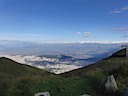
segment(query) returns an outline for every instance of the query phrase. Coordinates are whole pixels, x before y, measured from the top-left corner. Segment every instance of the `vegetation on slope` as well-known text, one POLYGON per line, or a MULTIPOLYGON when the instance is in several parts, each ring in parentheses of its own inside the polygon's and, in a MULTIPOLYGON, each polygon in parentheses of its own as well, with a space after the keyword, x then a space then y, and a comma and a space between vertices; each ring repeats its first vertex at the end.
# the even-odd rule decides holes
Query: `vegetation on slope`
POLYGON ((121 96, 124 92, 125 87, 127 87, 128 85, 128 58, 125 58, 125 54, 125 49, 114 54, 110 57, 100 61, 96 63, 83 68, 78 69, 73 71, 58 75, 58 76, 39 69, 32 67, 24 65, 19 64, 11 60, 5 58, 1 58, 0 61, 0 76, 4 79, 0 79, 0 96, 33 96, 35 92, 49 91, 51 95, 52 96, 79 96, 83 94, 87 93, 93 96, 100 96, 102 92, 102 83, 105 79, 108 76, 112 74, 116 77, 117 85, 118 83, 119 91, 121 96), (124 55, 120 55, 123 54, 124 54, 124 55))
POLYGON ((51 75, 49 73, 43 70, 39 69, 38 68, 27 65, 21 64, 14 61, 10 59, 8 59, 4 57, 0 58, 0 77, 3 77, 3 79, 6 78, 12 78, 25 76, 38 75, 51 75))

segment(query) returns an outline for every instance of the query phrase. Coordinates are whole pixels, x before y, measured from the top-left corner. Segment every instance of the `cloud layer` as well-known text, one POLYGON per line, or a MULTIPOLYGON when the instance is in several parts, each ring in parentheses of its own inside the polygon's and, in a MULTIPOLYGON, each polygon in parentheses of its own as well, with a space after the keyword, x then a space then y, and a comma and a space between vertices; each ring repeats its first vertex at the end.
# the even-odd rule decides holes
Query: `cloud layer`
POLYGON ((128 11, 128 6, 124 6, 124 7, 119 8, 112 11, 109 12, 115 14, 123 13, 127 11, 128 11))

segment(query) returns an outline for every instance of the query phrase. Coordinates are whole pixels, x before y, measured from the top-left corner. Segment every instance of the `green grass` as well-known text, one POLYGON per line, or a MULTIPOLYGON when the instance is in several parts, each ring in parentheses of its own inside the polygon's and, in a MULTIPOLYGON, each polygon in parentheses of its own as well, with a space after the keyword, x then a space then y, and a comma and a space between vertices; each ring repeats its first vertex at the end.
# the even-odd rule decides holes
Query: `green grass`
POLYGON ((124 92, 124 88, 128 86, 128 58, 125 58, 125 50, 122 50, 114 54, 110 57, 100 61, 96 63, 73 71, 58 75, 52 74, 34 67, 23 65, 6 58, 1 58, 0 61, 0 96, 33 96, 35 92, 49 91, 51 95, 52 96, 79 96, 83 94, 87 93, 93 96, 99 96, 101 95, 102 87, 102 83, 108 75, 114 74, 115 77, 119 88, 119 90, 122 94, 124 92))
POLYGON ((54 75, 43 70, 39 69, 38 68, 27 65, 21 64, 6 58, 2 57, 1 59, 0 57, 0 77, 7 78, 13 78, 25 76, 42 75, 44 76, 49 75, 54 75))

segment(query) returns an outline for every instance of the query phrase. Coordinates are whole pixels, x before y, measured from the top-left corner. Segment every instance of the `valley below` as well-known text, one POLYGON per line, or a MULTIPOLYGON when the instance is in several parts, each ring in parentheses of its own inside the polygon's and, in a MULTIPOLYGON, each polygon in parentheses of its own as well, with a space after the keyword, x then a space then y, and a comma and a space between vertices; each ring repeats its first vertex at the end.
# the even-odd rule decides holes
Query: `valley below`
POLYGON ((46 70, 53 73, 58 74, 70 71, 76 69, 81 68, 88 65, 92 64, 102 59, 112 55, 112 53, 116 52, 117 50, 121 49, 121 44, 119 43, 79 43, 57 43, 49 44, 51 43, 41 43, 17 41, 1 41, 0 44, 0 57, 4 57, 9 58, 15 61, 20 63, 29 65, 34 66, 38 68, 46 70))

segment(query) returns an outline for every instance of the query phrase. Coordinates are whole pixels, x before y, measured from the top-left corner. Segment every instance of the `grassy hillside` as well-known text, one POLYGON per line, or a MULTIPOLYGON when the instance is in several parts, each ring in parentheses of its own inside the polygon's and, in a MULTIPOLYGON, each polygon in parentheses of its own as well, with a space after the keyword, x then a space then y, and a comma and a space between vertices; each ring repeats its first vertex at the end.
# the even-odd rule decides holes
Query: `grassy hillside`
POLYGON ((82 68, 61 74, 62 77, 67 78, 86 78, 87 82, 91 85, 90 88, 91 89, 93 89, 93 91, 89 91, 87 92, 94 96, 99 96, 101 93, 102 88, 102 84, 101 84, 105 79, 106 78, 110 75, 114 75, 116 79, 119 89, 120 93, 123 94, 125 90, 126 87, 128 87, 128 58, 125 57, 126 53, 125 55, 126 49, 122 49, 124 50, 121 50, 115 53, 111 56, 96 63, 82 68))
POLYGON ((1 58, 0 59, 0 77, 5 78, 12 78, 25 76, 38 75, 49 75, 51 74, 45 71, 31 66, 18 63, 12 60, 8 59, 4 57, 3 57, 1 58))
POLYGON ((117 52, 110 57, 100 61, 96 63, 73 71, 58 75, 55 75, 39 69, 37 68, 32 67, 24 65, 22 65, 11 60, 6 58, 1 58, 0 61, 0 76, 4 79, 0 79, 0 96, 32 96, 35 94, 34 93, 42 91, 49 91, 51 95, 52 96, 79 96, 83 94, 87 93, 93 96, 101 96, 102 84, 102 83, 108 75, 109 75, 113 74, 116 78, 117 83, 119 88, 120 96, 123 96, 124 90, 128 85, 128 58, 125 58, 125 49, 122 50, 117 52))
POLYGON ((128 65, 128 58, 125 57, 125 55, 126 49, 122 49, 124 50, 121 50, 115 53, 111 56, 98 62, 88 66, 86 66, 82 68, 75 70, 74 70, 70 72, 68 72, 61 74, 61 76, 66 77, 75 77, 79 76, 77 77, 83 76, 90 75, 96 71, 102 72, 107 75, 114 74, 116 74, 116 72, 119 72, 121 68, 128 65))
POLYGON ((48 72, 31 66, 18 63, 10 59, 4 57, 0 58, 0 96, 33 96, 33 95, 35 92, 37 90, 38 93, 38 90, 37 89, 30 88, 32 87, 36 87, 36 84, 38 84, 38 81, 44 80, 44 81, 48 79, 48 78, 50 79, 54 78, 52 77, 56 78, 56 75, 48 72))

